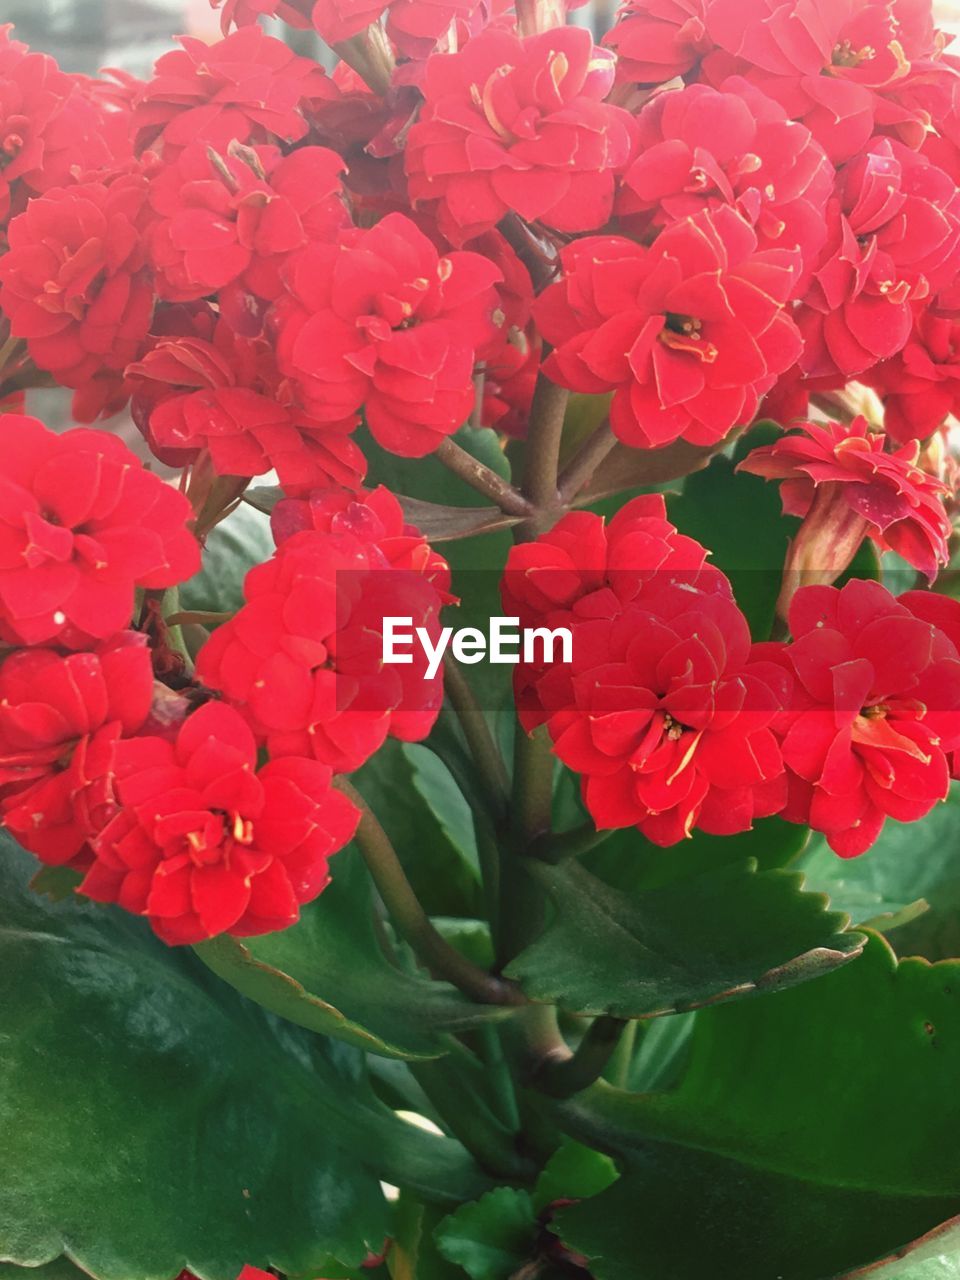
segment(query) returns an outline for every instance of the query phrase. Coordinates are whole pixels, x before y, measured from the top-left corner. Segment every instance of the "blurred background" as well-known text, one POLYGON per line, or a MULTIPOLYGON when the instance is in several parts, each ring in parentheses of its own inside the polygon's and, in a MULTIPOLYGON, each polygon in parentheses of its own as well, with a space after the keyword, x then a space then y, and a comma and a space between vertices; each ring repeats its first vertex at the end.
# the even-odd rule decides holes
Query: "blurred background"
MULTIPOLYGON (((92 73, 104 66, 117 66, 139 76, 147 73, 155 60, 169 45, 172 34, 188 33, 211 40, 219 37, 219 15, 210 8, 209 0, 4 0, 3 20, 15 23, 17 37, 56 57, 65 70, 92 73)), ((576 13, 581 22, 591 16, 602 31, 608 24, 618 0, 593 0, 593 4, 576 13)), ((939 0, 935 7, 941 27, 960 34, 960 0, 939 0)), ((291 42, 303 52, 309 52, 311 37, 303 32, 290 33, 291 42)))

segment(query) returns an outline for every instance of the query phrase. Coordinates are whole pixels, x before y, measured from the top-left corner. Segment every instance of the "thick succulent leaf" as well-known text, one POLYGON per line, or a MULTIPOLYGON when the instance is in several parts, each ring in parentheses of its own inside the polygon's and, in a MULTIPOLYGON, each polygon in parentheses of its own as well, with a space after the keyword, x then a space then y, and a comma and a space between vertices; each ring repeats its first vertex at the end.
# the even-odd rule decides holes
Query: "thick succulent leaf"
POLYGON ((357 848, 350 846, 332 860, 333 883, 312 903, 303 909, 300 923, 285 931, 242 940, 223 935, 195 948, 214 972, 260 1005, 304 1027, 342 1039, 370 1052, 400 1058, 432 1058, 446 1053, 450 1034, 506 1015, 509 1011, 475 1004, 460 996, 451 986, 399 968, 388 959, 375 932, 372 884, 357 848))
POLYGON ((537 1225, 533 1203, 528 1192, 508 1187, 502 1187, 490 1192, 477 1202, 464 1205, 439 1223, 434 1232, 434 1240, 441 1255, 464 1270, 474 1280, 509 1280, 531 1257, 534 1251, 537 1225))
POLYGON ((0 1256, 21 1265, 46 1264, 63 1254, 101 1280, 168 1280, 186 1265, 204 1280, 234 1280, 244 1262, 303 1275, 331 1254, 351 1266, 381 1244, 389 1222, 378 1178, 417 1187, 420 1193, 454 1201, 482 1193, 485 1183, 459 1144, 414 1128, 377 1103, 364 1078, 360 1054, 271 1018, 210 974, 189 949, 167 948, 136 918, 73 898, 56 903, 27 889, 35 862, 4 837, 0 845, 0 1121, 8 1156, 0 1184, 0 1256))
POLYGON ((754 858, 762 871, 789 866, 797 860, 809 839, 809 828, 785 822, 775 817, 758 820, 750 830, 731 836, 715 836, 696 830, 680 844, 665 848, 653 844, 634 828, 615 831, 604 839, 601 845, 583 858, 584 865, 601 879, 613 886, 628 892, 637 892, 681 881, 747 858, 754 858))
POLYGON ((837 1280, 960 1280, 960 1217, 956 1217, 885 1258, 837 1278, 837 1280))
POLYGON ((810 886, 828 894, 834 907, 846 911, 858 922, 868 923, 885 932, 896 927, 895 947, 900 954, 922 954, 931 960, 960 955, 960 847, 956 838, 960 823, 960 783, 955 783, 948 799, 921 821, 906 825, 889 820, 867 855, 854 859, 841 859, 832 852, 821 837, 815 836, 801 863, 810 886))
POLYGON ((669 1093, 630 1094, 601 1085, 556 1108, 569 1133, 618 1157, 624 1174, 607 1192, 559 1214, 558 1229, 567 1245, 589 1256, 595 1280, 637 1280, 638 1275, 702 1280, 707 1258, 712 1280, 824 1280, 888 1254, 960 1211, 960 962, 897 961, 883 939, 874 934, 862 958, 817 982, 765 998, 697 1013, 689 1066, 679 1086, 669 1093))
MULTIPOLYGON (((687 476, 682 493, 668 500, 669 516, 681 530, 710 549, 712 562, 729 576, 737 602, 749 621, 754 640, 766 640, 771 633, 786 551, 800 522, 782 514, 779 486, 735 469, 738 462, 754 448, 771 443, 782 433, 773 423, 760 423, 739 441, 732 457, 716 456, 707 468, 687 476)), ((879 560, 872 544, 863 544, 847 576, 878 578, 880 573, 879 560)))
POLYGON ((214 528, 205 542, 202 569, 196 576, 179 588, 179 609, 186 611, 236 612, 243 603, 243 581, 250 568, 270 558, 275 550, 268 519, 257 509, 242 503, 232 514, 214 528))
POLYGON ((825 897, 801 892, 802 876, 781 870, 760 871, 752 858, 682 882, 631 894, 610 887, 575 863, 554 867, 530 863, 529 872, 543 883, 553 902, 556 914, 539 939, 512 961, 506 971, 534 1001, 556 1002, 575 1012, 630 1017, 652 1017, 804 982, 852 959, 863 947, 864 937, 846 931, 847 917, 827 911, 825 897))
POLYGON ((476 917, 482 914, 482 898, 475 839, 464 821, 463 800, 447 771, 424 770, 422 758, 411 754, 405 745, 390 739, 351 779, 382 823, 425 910, 432 915, 476 917))

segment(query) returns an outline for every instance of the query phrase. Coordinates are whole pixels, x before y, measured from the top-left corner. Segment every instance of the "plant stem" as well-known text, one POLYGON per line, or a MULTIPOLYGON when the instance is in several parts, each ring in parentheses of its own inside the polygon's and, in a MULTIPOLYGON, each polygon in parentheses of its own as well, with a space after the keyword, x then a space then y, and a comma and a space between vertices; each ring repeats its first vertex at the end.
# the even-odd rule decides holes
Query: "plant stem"
POLYGON ((587 484, 600 464, 615 446, 617 442, 607 419, 589 436, 560 474, 558 485, 561 501, 565 504, 569 504, 587 484))
POLYGON ((616 1049, 627 1023, 623 1020, 606 1014, 594 1019, 575 1052, 564 1061, 548 1060, 535 1078, 536 1087, 553 1097, 566 1098, 592 1085, 602 1074, 616 1049))
POLYGON ((492 501, 506 514, 523 517, 532 515, 532 506, 515 487, 449 438, 444 439, 435 454, 439 461, 471 487, 492 501))
POLYGON ((450 1131, 467 1149, 485 1170, 498 1177, 524 1181, 532 1175, 534 1169, 515 1149, 513 1134, 497 1119, 484 1100, 464 1086, 464 1074, 457 1064, 442 1058, 428 1061, 409 1062, 409 1069, 450 1131))
POLYGON ((562 432, 569 392, 553 383, 541 372, 538 377, 530 414, 522 492, 538 513, 538 518, 528 523, 528 527, 516 534, 518 538, 533 538, 553 524, 561 512, 561 502, 557 483, 562 432))
POLYGON ((495 742, 485 715, 478 703, 473 691, 460 666, 448 652, 444 660, 444 687, 460 725, 484 787, 499 816, 507 807, 509 791, 509 780, 503 757, 495 742))
POLYGON ((523 220, 516 213, 508 213, 498 225, 499 229, 529 272, 535 291, 539 293, 553 279, 557 264, 555 252, 548 249, 523 220))
POLYGON ((415 894, 387 834, 359 792, 343 778, 338 778, 335 784, 360 809, 361 817, 356 836, 357 843, 380 895, 397 929, 427 967, 471 997, 483 1003, 503 1005, 523 1005, 526 1000, 514 985, 487 972, 474 964, 449 944, 434 927, 415 894))
POLYGON ((588 851, 604 841, 613 833, 609 830, 597 830, 593 823, 589 821, 580 826, 564 832, 546 837, 540 837, 535 840, 530 850, 531 855, 545 862, 554 864, 588 851))

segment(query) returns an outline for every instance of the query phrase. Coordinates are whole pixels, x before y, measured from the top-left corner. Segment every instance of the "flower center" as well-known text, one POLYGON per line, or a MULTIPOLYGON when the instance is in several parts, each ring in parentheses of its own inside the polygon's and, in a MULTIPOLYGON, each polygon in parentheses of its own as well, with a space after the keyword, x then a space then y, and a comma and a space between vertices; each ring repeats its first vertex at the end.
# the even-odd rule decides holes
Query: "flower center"
POLYGON ((683 733, 689 731, 689 727, 676 720, 669 713, 665 713, 664 718, 663 730, 665 737, 672 741, 677 741, 682 737, 683 733))
POLYGON ((831 64, 837 67, 856 68, 862 63, 876 58, 876 49, 870 45, 865 45, 858 49, 854 48, 853 44, 848 38, 837 43, 832 51, 831 64))
POLYGON ((230 854, 234 845, 250 846, 254 840, 253 823, 235 810, 229 811, 213 810, 210 815, 214 821, 209 829, 202 829, 189 832, 186 836, 187 852, 192 862, 198 867, 219 862, 229 864, 230 854))
POLYGON ((862 708, 860 715, 869 720, 874 720, 885 719, 888 714, 888 709, 884 704, 880 703, 862 708))
POLYGON ((704 340, 702 333, 703 322, 699 318, 673 313, 666 313, 664 326, 659 335, 660 341, 672 350, 689 353, 697 357, 702 363, 711 364, 717 359, 718 353, 717 348, 711 343, 704 340))

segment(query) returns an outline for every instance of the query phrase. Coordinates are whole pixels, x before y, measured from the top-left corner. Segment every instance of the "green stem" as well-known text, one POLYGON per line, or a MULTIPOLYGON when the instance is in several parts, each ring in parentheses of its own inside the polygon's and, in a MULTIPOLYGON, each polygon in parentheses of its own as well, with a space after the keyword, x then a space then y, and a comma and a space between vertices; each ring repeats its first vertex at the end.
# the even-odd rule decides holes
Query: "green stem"
POLYGON ((503 1122, 510 1131, 517 1132, 521 1126, 514 1082, 503 1049, 499 1028, 488 1024, 478 1028, 478 1036, 484 1061, 493 1091, 498 1103, 503 1122))
POLYGON ((536 1087, 553 1097, 566 1098, 592 1085, 603 1073, 619 1043, 627 1023, 623 1020, 607 1015, 596 1017, 585 1033, 577 1050, 564 1061, 547 1061, 535 1078, 536 1087))
POLYGON ((515 986, 481 969, 450 945, 434 927, 415 894, 387 834, 358 791, 343 778, 338 778, 335 785, 357 805, 361 813, 356 840, 379 893, 397 929, 427 967, 471 997, 483 1003, 503 1005, 520 1005, 527 1002, 515 986))
POLYGON ((444 690, 456 715, 484 787, 498 815, 506 810, 509 791, 509 780, 503 757, 493 737, 486 717, 461 667, 449 653, 445 656, 444 690))
POLYGON ((589 851, 605 841, 613 832, 609 830, 597 830, 593 823, 588 821, 580 826, 562 833, 546 837, 539 837, 530 848, 531 855, 543 861, 554 864, 589 851))
POLYGON ((452 1060, 442 1058, 428 1061, 410 1062, 408 1066, 412 1074, 449 1130, 474 1157, 483 1169, 497 1177, 522 1181, 528 1180, 534 1172, 533 1166, 516 1150, 514 1134, 502 1124, 479 1096, 465 1087, 463 1070, 452 1060))
POLYGON ((611 1056, 604 1073, 606 1080, 615 1087, 627 1089, 631 1069, 642 1025, 634 1019, 627 1024, 619 1041, 611 1056))

